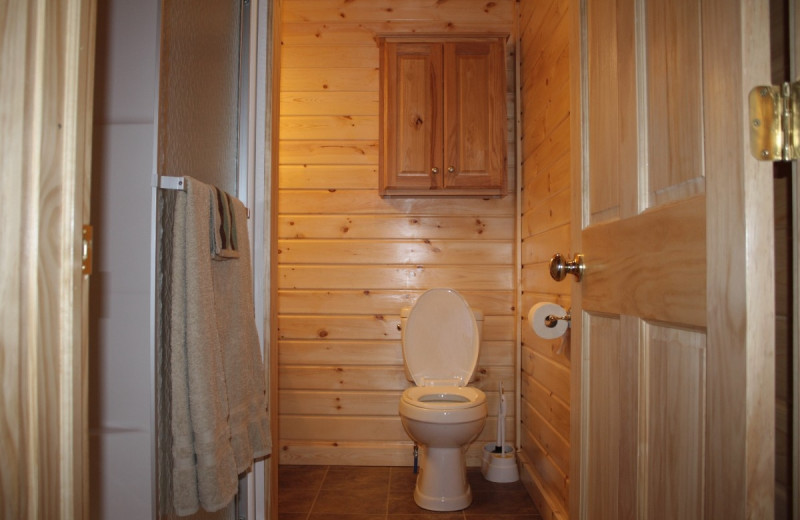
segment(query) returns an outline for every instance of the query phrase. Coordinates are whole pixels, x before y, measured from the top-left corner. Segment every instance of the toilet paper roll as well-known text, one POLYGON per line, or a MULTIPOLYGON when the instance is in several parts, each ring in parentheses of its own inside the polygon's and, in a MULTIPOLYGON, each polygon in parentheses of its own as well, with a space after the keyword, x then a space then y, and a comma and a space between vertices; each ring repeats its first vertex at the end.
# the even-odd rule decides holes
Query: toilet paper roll
POLYGON ((548 327, 545 322, 547 316, 552 315, 552 316, 561 317, 565 316, 567 312, 564 308, 554 303, 541 302, 534 305, 529 311, 528 318, 531 327, 539 337, 550 340, 555 339, 561 336, 567 331, 569 324, 568 320, 559 320, 554 327, 548 327))

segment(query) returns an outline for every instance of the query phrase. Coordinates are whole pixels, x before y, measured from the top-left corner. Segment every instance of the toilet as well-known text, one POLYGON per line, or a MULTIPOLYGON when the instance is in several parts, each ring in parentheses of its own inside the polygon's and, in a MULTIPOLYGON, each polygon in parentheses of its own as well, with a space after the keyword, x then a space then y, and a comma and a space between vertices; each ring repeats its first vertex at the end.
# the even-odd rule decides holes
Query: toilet
POLYGON ((407 434, 420 447, 419 472, 413 498, 421 508, 436 511, 455 511, 468 507, 472 500, 472 493, 466 477, 466 449, 483 429, 487 414, 486 396, 481 390, 467 386, 475 368, 478 357, 483 317, 480 311, 473 310, 459 293, 451 289, 440 288, 429 290, 422 294, 412 308, 401 310, 402 347, 407 376, 417 385, 404 390, 399 405, 399 415, 407 434))

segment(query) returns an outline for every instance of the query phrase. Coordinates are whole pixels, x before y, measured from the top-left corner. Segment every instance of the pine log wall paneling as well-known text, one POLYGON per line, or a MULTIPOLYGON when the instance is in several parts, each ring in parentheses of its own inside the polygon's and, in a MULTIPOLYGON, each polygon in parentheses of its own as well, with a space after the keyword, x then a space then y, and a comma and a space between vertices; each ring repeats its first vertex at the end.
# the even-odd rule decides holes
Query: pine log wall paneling
MULTIPOLYGON (((555 302, 566 308, 570 308, 569 283, 556 283, 549 277, 548 262, 553 253, 560 252, 570 257, 570 143, 569 120, 570 86, 569 69, 570 17, 566 0, 529 1, 523 0, 519 9, 521 110, 522 114, 522 141, 521 302, 520 311, 523 318, 534 304, 541 301, 555 302)), ((570 425, 570 349, 568 344, 560 354, 561 340, 549 341, 538 338, 524 320, 521 341, 521 476, 544 518, 567 518, 570 425)))
MULTIPOLYGON (((425 289, 452 286, 485 313, 484 336, 474 385, 487 391, 491 410, 484 430, 469 452, 468 464, 479 465, 482 445, 494 439, 499 383, 511 394, 516 393, 515 172, 513 118, 509 122, 509 194, 502 198, 411 198, 383 199, 378 195, 379 71, 378 33, 508 33, 508 118, 514 115, 513 74, 515 5, 513 0, 443 2, 432 0, 286 0, 282 1, 278 206, 278 257, 279 443, 281 464, 412 465, 412 444, 402 427, 397 410, 401 391, 410 385, 404 372, 400 340, 400 308, 411 305, 425 289)), ((506 420, 506 432, 514 432, 516 418, 511 413, 506 420)))

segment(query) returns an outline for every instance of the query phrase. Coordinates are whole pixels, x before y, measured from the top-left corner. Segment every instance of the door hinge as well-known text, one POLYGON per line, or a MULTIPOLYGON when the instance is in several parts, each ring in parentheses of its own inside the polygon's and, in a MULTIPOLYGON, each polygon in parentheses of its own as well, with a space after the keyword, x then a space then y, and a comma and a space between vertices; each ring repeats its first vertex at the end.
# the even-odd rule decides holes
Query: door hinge
POLYGON ((800 101, 800 82, 787 83, 781 85, 757 86, 751 90, 749 96, 750 146, 751 154, 757 159, 763 161, 788 161, 800 158, 800 116, 798 112, 800 101))
POLYGON ((93 266, 93 227, 90 225, 84 225, 82 229, 82 260, 81 269, 83 275, 91 275, 93 266))

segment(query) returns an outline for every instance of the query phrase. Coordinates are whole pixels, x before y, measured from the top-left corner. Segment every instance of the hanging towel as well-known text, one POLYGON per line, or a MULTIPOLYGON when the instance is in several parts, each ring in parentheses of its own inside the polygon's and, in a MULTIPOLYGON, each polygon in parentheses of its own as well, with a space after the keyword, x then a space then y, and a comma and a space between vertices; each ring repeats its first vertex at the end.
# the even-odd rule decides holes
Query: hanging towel
POLYGON ((254 459, 270 454, 270 443, 264 371, 255 319, 253 285, 250 262, 250 250, 246 232, 247 228, 247 209, 238 199, 228 196, 228 203, 231 208, 230 214, 233 218, 232 229, 238 230, 238 260, 225 262, 212 262, 215 299, 217 303, 217 326, 222 343, 222 357, 226 381, 229 412, 228 422, 231 430, 231 444, 239 473, 248 469, 254 459))
POLYGON ((245 220, 239 228, 239 258, 226 262, 213 262, 214 205, 217 195, 215 188, 186 176, 185 191, 177 193, 174 220, 173 267, 170 346, 171 371, 174 510, 180 516, 195 513, 200 507, 209 512, 217 511, 231 502, 237 490, 238 474, 249 467, 254 457, 266 455, 270 449, 263 368, 255 326, 248 244, 246 238, 246 209, 236 200, 233 215, 237 221, 240 205, 245 220))
POLYGON ((211 229, 212 251, 212 258, 216 260, 224 260, 240 257, 237 232, 237 225, 234 213, 234 198, 226 192, 215 187, 211 187, 212 191, 211 229))

